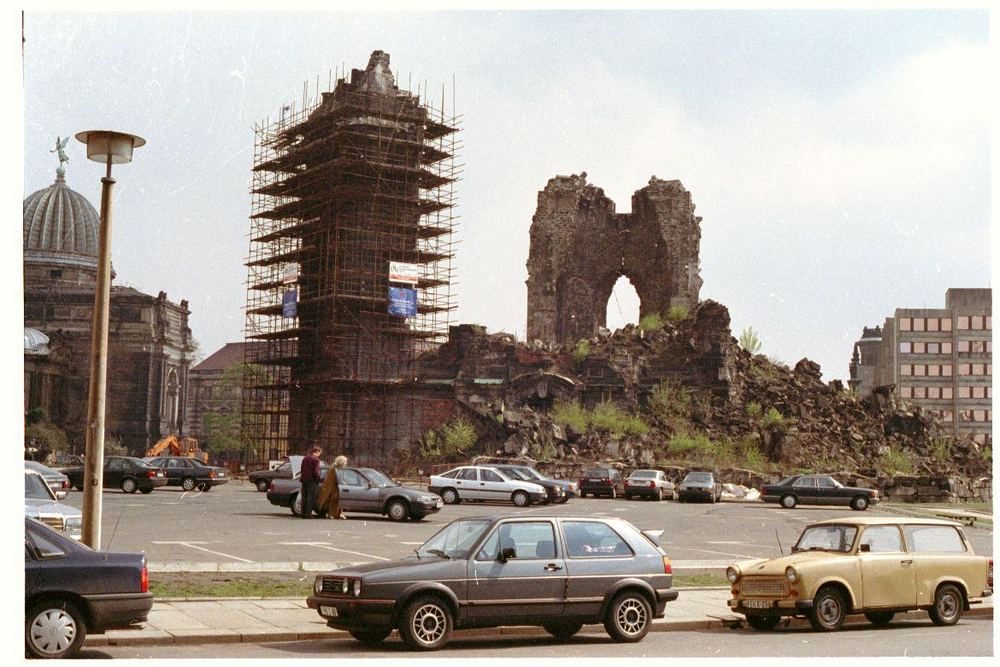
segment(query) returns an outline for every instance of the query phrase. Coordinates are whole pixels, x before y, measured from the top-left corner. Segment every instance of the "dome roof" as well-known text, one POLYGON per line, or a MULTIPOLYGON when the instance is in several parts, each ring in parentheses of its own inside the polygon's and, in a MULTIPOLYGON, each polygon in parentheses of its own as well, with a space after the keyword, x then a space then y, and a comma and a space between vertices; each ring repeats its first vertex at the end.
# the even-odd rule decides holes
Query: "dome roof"
POLYGON ((49 352, 48 346, 49 340, 48 336, 36 329, 24 327, 24 354, 30 354, 43 355, 49 352))
POLYGON ((67 186, 61 168, 53 185, 33 193, 23 201, 23 245, 25 262, 39 262, 96 267, 98 248, 99 214, 86 198, 67 186))

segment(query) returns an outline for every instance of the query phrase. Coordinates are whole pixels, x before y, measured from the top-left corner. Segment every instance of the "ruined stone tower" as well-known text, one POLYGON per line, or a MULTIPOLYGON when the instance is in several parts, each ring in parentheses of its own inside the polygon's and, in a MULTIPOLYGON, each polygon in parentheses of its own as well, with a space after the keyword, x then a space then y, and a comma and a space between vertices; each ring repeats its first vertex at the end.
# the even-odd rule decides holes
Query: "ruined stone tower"
POLYGON ((528 270, 527 338, 533 340, 566 342, 591 337, 606 323, 606 306, 618 277, 628 277, 640 298, 640 317, 655 313, 665 316, 671 306, 682 305, 692 309, 698 303, 701 284, 699 256, 701 218, 696 216, 690 194, 678 180, 665 181, 652 177, 647 186, 633 193, 631 214, 615 214, 615 205, 601 189, 586 183, 586 174, 553 177, 538 195, 538 205, 531 225, 528 270))

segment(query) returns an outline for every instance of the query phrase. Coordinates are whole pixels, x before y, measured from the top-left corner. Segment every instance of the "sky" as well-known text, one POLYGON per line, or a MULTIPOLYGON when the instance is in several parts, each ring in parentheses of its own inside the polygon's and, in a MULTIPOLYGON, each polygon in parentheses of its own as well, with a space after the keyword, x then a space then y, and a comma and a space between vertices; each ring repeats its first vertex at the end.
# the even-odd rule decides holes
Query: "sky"
MULTIPOLYGON (((550 177, 583 172, 627 213, 633 193, 654 177, 680 180, 692 194, 701 222, 701 296, 728 306, 734 337, 747 326, 758 331, 765 355, 792 365, 805 356, 821 364, 824 380, 846 379, 852 349, 864 326, 880 324, 899 307, 942 307, 948 287, 991 287, 990 92, 997 78, 989 40, 989 13, 979 10, 540 11, 344 12, 25 13, 23 67, 23 197, 54 182, 54 139, 90 129, 116 129, 146 138, 131 164, 117 166, 112 256, 117 283, 190 304, 190 326, 204 356, 243 336, 254 124, 277 115, 284 104, 301 105, 304 81, 325 91, 333 68, 364 68, 372 50, 387 51, 400 87, 419 84, 462 115, 456 269, 457 309, 451 323, 474 322, 524 337, 529 229, 539 193, 550 177)), ((86 160, 83 143, 69 142, 66 183, 99 207, 102 166, 86 160)), ((638 298, 624 279, 608 303, 609 326, 637 321, 638 298)))

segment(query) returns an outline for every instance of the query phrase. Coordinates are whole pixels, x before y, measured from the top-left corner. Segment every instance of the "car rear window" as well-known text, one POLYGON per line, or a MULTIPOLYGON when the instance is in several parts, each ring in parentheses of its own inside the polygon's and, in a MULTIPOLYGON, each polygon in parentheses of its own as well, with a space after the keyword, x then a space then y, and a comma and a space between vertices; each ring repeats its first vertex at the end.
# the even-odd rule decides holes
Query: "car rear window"
POLYGON ((635 471, 631 473, 630 477, 635 478, 657 478, 657 471, 649 471, 643 470, 641 471, 635 471))
POLYGON ((630 556, 634 553, 625 540, 609 526, 602 522, 580 521, 566 521, 563 525, 566 541, 567 555, 572 558, 592 558, 630 556))
POLYGON ((918 526, 903 526, 907 544, 910 552, 964 553, 967 549, 957 529, 951 526, 918 526))
POLYGON ((595 478, 610 477, 610 470, 606 469, 593 469, 585 472, 584 477, 591 477, 595 478))

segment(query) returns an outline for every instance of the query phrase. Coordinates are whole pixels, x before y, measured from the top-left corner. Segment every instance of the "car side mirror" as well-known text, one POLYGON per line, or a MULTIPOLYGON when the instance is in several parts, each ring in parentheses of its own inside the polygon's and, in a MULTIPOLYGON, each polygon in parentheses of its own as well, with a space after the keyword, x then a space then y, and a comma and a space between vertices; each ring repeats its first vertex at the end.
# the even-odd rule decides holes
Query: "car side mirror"
POLYGON ((62 500, 66 498, 68 492, 61 490, 58 491, 55 491, 55 496, 57 500, 62 500))
POLYGON ((498 561, 502 563, 506 563, 510 559, 516 558, 516 552, 515 548, 511 547, 506 547, 501 549, 498 557, 498 561))
POLYGON ((871 552, 871 545, 866 543, 862 543, 859 548, 860 552, 864 553, 868 553, 871 552))

